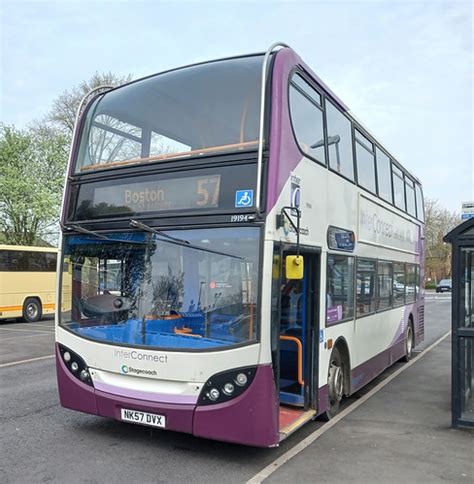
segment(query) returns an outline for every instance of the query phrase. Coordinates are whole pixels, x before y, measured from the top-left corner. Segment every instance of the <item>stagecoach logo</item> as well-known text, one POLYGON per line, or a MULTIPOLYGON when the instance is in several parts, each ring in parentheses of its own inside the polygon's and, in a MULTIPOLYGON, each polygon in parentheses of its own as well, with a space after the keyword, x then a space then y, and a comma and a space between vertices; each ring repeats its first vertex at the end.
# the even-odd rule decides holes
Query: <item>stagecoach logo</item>
POLYGON ((126 375, 130 374, 139 375, 158 376, 156 370, 141 369, 132 367, 127 365, 122 365, 121 368, 121 373, 126 375))

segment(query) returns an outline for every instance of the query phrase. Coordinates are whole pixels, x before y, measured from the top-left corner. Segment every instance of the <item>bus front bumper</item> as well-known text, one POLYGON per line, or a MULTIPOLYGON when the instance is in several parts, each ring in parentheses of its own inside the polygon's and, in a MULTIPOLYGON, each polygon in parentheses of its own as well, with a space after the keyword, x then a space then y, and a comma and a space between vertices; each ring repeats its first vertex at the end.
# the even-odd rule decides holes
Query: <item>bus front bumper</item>
POLYGON ((57 346, 56 351, 56 363, 60 402, 63 407, 87 413, 120 420, 122 408, 166 416, 166 430, 188 433, 200 437, 260 447, 269 447, 277 445, 279 441, 278 422, 278 403, 271 365, 263 365, 258 367, 254 380, 247 390, 237 398, 221 404, 201 406, 195 404, 161 403, 125 397, 98 390, 80 381, 71 374, 64 363, 57 346))

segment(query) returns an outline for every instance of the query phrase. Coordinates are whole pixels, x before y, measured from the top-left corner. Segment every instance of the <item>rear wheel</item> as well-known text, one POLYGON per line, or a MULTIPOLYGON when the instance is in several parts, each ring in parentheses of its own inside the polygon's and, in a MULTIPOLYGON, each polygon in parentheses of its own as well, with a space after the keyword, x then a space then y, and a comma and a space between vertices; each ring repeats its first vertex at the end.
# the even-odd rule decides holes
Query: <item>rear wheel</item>
POLYGON ((328 375, 328 407, 325 413, 324 418, 328 420, 332 418, 339 412, 340 404, 344 394, 344 367, 340 353, 338 349, 334 348, 331 354, 328 375))
POLYGON ((413 325, 410 319, 410 322, 408 326, 406 334, 405 347, 405 356, 401 359, 404 361, 408 361, 411 359, 414 345, 414 336, 413 325))
POLYGON ((42 308, 41 304, 38 299, 34 298, 27 298, 24 303, 23 308, 23 319, 28 322, 35 322, 40 320, 42 316, 42 308))

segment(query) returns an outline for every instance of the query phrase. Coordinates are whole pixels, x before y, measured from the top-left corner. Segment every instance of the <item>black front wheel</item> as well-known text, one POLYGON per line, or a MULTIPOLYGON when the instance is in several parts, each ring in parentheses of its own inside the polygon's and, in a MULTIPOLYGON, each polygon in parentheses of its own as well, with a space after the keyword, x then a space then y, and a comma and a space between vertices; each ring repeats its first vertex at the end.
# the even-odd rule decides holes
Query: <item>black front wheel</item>
POLYGON ((23 319, 28 322, 36 322, 40 320, 42 316, 42 308, 41 304, 38 299, 32 298, 27 298, 24 303, 23 308, 23 319))
POLYGON ((337 348, 334 348, 331 355, 328 373, 328 407, 325 413, 325 419, 328 420, 334 417, 339 411, 340 406, 344 393, 344 366, 339 352, 337 348))

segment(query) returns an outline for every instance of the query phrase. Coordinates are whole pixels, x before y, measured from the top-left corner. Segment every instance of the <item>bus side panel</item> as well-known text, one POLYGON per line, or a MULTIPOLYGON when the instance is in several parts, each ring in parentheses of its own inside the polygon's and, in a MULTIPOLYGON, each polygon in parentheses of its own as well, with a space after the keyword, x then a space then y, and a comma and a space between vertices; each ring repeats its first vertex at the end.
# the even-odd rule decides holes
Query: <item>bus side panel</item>
POLYGON ((260 447, 268 447, 277 445, 279 441, 278 414, 279 404, 271 365, 259 366, 254 380, 249 389, 240 396, 223 404, 212 405, 197 407, 195 412, 193 428, 193 434, 200 437, 260 447))
POLYGON ((54 313, 55 307, 55 289, 56 274, 53 272, 23 272, 5 272, 0 275, 0 318, 11 318, 22 317, 24 301, 29 297, 35 297, 39 299, 42 305, 43 314, 50 314, 54 313))

